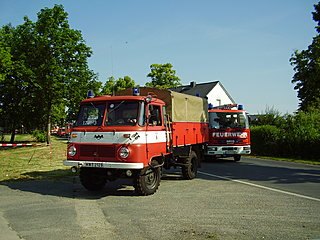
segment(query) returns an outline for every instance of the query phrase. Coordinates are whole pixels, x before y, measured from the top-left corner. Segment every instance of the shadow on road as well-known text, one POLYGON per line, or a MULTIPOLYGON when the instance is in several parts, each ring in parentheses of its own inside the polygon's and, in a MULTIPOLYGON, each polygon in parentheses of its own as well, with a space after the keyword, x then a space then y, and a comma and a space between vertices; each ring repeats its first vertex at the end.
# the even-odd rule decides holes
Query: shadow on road
MULTIPOLYGON (((269 181, 278 184, 310 183, 320 183, 320 168, 303 167, 303 165, 290 163, 278 162, 275 164, 259 164, 259 160, 257 160, 257 164, 243 161, 239 162, 235 162, 225 159, 220 159, 210 162, 206 162, 202 164, 201 172, 203 171, 211 174, 239 180, 264 181, 269 181)), ((199 178, 200 177, 204 179, 214 179, 207 176, 200 174, 199 178)))
MULTIPOLYGON (((99 199, 110 196, 121 196, 140 197, 134 192, 133 179, 118 179, 115 181, 107 182, 105 188, 100 191, 92 192, 86 190, 81 184, 79 180, 79 176, 70 173, 70 170, 52 170, 54 171, 34 172, 30 172, 23 174, 24 178, 29 178, 29 180, 9 180, 0 182, 0 185, 6 186, 13 190, 17 190, 45 195, 57 196, 60 197, 80 199, 99 199)), ((170 171, 165 171, 162 177, 162 181, 183 180, 180 169, 174 169, 170 171)))
MULTIPOLYGON (((21 191, 35 193, 43 195, 48 195, 68 198, 83 199, 98 199, 110 196, 130 196, 134 197, 138 195, 136 195, 132 186, 132 181, 129 179, 120 179, 106 184, 105 188, 100 191, 92 192, 88 191, 80 184, 78 176, 71 176, 58 179, 51 179, 29 180, 22 180, 6 181, 0 182, 0 185, 6 186, 14 190, 19 190, 21 191)), ((32 172, 27 174, 32 175, 32 172)))
MULTIPOLYGON (((39 194, 78 199, 98 199, 113 196, 117 196, 138 197, 135 193, 131 179, 119 179, 115 181, 107 183, 105 188, 98 192, 89 192, 80 184, 78 175, 70 175, 70 170, 55 170, 46 172, 36 172, 24 173, 25 177, 31 177, 39 180, 17 180, 0 182, 0 185, 9 187, 10 189, 39 194)), ((277 184, 313 183, 320 183, 320 168, 314 168, 308 167, 304 168, 299 165, 295 165, 295 167, 284 166, 285 163, 272 166, 267 164, 261 165, 249 162, 235 162, 223 159, 220 159, 213 162, 204 162, 199 170, 213 175, 209 176, 199 173, 197 178, 213 181, 222 180, 214 175, 239 180, 270 182, 277 184)), ((170 182, 171 181, 190 181, 182 179, 181 169, 177 169, 165 170, 162 177, 162 181, 170 182)))

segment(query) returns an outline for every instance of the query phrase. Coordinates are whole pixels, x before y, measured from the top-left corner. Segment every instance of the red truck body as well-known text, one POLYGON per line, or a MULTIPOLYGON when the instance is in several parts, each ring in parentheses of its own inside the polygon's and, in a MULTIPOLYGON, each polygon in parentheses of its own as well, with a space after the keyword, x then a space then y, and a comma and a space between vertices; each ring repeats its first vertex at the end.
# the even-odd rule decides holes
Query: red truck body
POLYGON ((207 103, 205 99, 165 90, 149 88, 140 88, 140 95, 132 95, 132 89, 119 92, 117 96, 104 96, 89 98, 81 102, 78 118, 72 130, 68 147, 67 159, 63 164, 76 168, 80 168, 80 179, 84 187, 90 190, 98 190, 104 187, 105 183, 123 176, 133 178, 136 192, 141 195, 150 195, 156 191, 160 182, 162 168, 181 167, 184 178, 189 179, 196 177, 198 167, 203 154, 204 143, 208 142, 209 132, 207 118, 207 103))

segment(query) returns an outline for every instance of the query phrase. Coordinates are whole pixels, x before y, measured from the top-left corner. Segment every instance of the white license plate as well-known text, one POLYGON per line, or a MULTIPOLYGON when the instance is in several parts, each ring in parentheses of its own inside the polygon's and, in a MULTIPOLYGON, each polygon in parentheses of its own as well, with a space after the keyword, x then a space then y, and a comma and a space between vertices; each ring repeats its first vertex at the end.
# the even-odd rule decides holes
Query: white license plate
POLYGON ((103 167, 103 163, 85 163, 84 166, 87 167, 102 168, 103 167))

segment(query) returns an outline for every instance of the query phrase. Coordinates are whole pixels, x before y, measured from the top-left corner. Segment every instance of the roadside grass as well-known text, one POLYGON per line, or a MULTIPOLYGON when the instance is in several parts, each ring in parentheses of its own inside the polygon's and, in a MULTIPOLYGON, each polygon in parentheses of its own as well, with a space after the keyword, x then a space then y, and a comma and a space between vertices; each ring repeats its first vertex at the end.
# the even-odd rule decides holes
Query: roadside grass
MULTIPOLYGON (((24 142, 29 142, 31 143, 36 142, 36 139, 30 134, 17 134, 15 137, 15 143, 24 142)), ((10 134, 4 134, 3 137, 3 139, 1 139, 2 136, 0 136, 0 138, 1 142, 9 143, 11 136, 10 134)))
POLYGON ((295 158, 285 158, 277 157, 267 156, 253 155, 249 155, 249 157, 256 158, 264 159, 268 159, 278 161, 282 161, 291 162, 307 164, 312 165, 320 165, 320 160, 314 160, 310 159, 310 160, 295 158))
MULTIPOLYGON (((0 182, 4 181, 8 181, 26 179, 24 180, 33 179, 37 179, 60 178, 72 175, 69 167, 64 166, 62 162, 66 157, 66 150, 67 144, 65 140, 61 140, 55 137, 52 137, 52 143, 49 147, 45 145, 33 147, 10 148, 0 149, 0 182)), ((30 141, 30 136, 23 136, 20 141, 30 141)))

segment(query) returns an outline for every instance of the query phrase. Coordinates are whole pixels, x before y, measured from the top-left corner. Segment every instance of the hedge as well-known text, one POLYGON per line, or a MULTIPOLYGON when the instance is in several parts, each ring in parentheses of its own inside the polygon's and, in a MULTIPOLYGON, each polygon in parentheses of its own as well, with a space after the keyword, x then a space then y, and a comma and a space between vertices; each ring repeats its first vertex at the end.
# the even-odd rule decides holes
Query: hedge
POLYGON ((287 115, 284 119, 285 121, 277 126, 265 124, 265 125, 251 127, 251 137, 252 153, 258 155, 299 158, 304 159, 316 159, 320 161, 320 111, 315 111, 313 112, 300 112, 294 115, 287 115))

